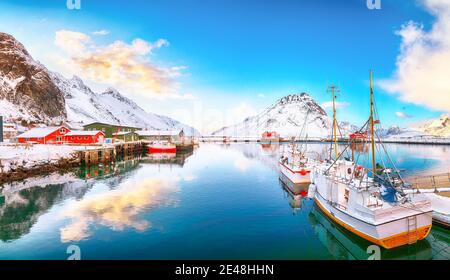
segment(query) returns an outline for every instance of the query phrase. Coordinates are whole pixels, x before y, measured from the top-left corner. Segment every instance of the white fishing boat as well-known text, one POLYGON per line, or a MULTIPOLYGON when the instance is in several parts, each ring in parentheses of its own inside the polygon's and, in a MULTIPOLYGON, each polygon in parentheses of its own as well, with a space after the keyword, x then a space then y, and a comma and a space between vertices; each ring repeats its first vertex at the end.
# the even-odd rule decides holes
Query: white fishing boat
MULTIPOLYGON (((404 183, 400 174, 395 167, 391 169, 379 168, 380 164, 375 164, 376 160, 375 149, 375 125, 379 121, 375 121, 372 82, 372 73, 371 71, 370 82, 371 111, 370 118, 365 127, 371 133, 372 161, 372 169, 367 169, 359 165, 353 160, 342 160, 342 153, 335 153, 337 158, 315 165, 311 173, 311 177, 315 190, 314 200, 323 213, 341 226, 359 236, 375 244, 388 249, 415 243, 427 237, 432 227, 432 210, 430 201, 426 199, 413 199, 403 191, 404 183)), ((385 152, 384 146, 378 150, 385 152)))
POLYGON ((307 125, 308 117, 310 111, 308 111, 302 128, 300 133, 299 138, 300 139, 304 138, 305 140, 302 144, 298 146, 293 139, 292 143, 290 145, 287 150, 283 150, 282 154, 279 161, 280 174, 280 178, 285 177, 290 180, 294 184, 307 184, 311 183, 310 173, 312 168, 314 164, 314 161, 306 156, 307 148, 308 136, 303 136, 307 125))
POLYGON ((304 154, 300 152, 295 150, 287 153, 284 153, 281 157, 279 162, 280 170, 281 174, 288 178, 292 183, 296 184, 300 184, 311 183, 311 179, 310 176, 312 165, 310 161, 304 154))

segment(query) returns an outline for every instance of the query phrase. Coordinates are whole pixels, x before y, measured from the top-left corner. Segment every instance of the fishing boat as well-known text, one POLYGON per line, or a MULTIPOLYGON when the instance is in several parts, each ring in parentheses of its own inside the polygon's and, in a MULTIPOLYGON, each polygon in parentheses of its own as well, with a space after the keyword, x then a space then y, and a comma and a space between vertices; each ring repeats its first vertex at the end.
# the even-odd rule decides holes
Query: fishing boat
POLYGON ((169 142, 165 141, 160 141, 152 143, 148 147, 148 153, 152 154, 171 153, 176 153, 177 149, 175 145, 169 142))
MULTIPOLYGON (((365 240, 364 240, 341 227, 336 227, 335 223, 314 205, 308 215, 309 221, 315 234, 331 255, 337 259, 350 260, 367 260, 371 258, 371 256, 367 249, 370 244, 365 240)), ((380 260, 431 260, 433 256, 433 251, 430 243, 426 239, 424 242, 420 242, 412 250, 406 246, 391 250, 381 250, 380 260)))
MULTIPOLYGON (((311 183, 310 173, 313 165, 314 165, 314 161, 306 156, 307 148, 307 141, 308 136, 306 135, 304 142, 299 146, 295 143, 295 139, 293 139, 288 149, 283 151, 282 155, 279 160, 280 176, 280 180, 284 176, 289 179, 292 183, 297 184, 307 184, 311 183)), ((307 124, 308 116, 310 112, 308 110, 299 138, 302 139, 307 124)))
POLYGON ((284 175, 287 178, 294 184, 300 184, 311 183, 310 175, 312 166, 310 163, 310 159, 305 156, 302 152, 296 150, 294 145, 291 152, 284 153, 281 157, 279 162, 280 172, 280 176, 284 175))
MULTIPOLYGON (((375 140, 376 134, 375 125, 380 123, 375 118, 374 102, 371 70, 370 75, 370 118, 361 130, 370 131, 372 169, 368 169, 359 165, 352 154, 352 158, 342 158, 344 154, 336 151, 336 157, 315 165, 311 173, 311 179, 315 189, 314 200, 321 211, 332 220, 346 229, 376 245, 389 249, 412 244, 427 237, 432 227, 432 210, 430 201, 426 199, 414 199, 404 192, 405 184, 398 170, 387 153, 387 159, 392 168, 385 168, 376 162, 376 152, 375 140)), ((378 138, 381 147, 377 150, 387 152, 380 138, 378 138)), ((385 158, 379 157, 385 167, 386 165, 385 158)))

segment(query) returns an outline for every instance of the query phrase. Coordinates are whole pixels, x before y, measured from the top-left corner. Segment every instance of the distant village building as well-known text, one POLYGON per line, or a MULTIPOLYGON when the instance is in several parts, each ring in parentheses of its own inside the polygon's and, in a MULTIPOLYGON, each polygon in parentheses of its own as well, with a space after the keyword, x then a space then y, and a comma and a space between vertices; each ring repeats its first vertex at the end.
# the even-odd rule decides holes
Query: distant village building
POLYGON ((261 141, 261 142, 268 143, 276 142, 280 142, 281 138, 279 134, 276 132, 265 132, 262 134, 261 141))
POLYGON ((139 140, 158 141, 168 141, 172 142, 175 141, 179 141, 180 136, 179 135, 179 131, 161 130, 141 130, 143 131, 139 131, 135 132, 139 135, 139 140))
POLYGON ((16 138, 18 134, 18 132, 17 125, 13 123, 3 123, 3 141, 10 141, 16 138))
POLYGON ((364 142, 362 141, 367 141, 369 137, 368 138, 368 133, 366 132, 357 132, 353 133, 349 135, 350 139, 351 140, 355 141, 359 141, 364 142))
POLYGON ((99 122, 96 122, 83 126, 84 131, 100 131, 104 133, 106 138, 112 138, 119 133, 130 132, 135 132, 141 130, 141 128, 134 127, 109 124, 99 122))
POLYGON ((129 142, 138 141, 139 139, 139 134, 133 131, 126 131, 124 132, 119 132, 116 134, 114 139, 117 140, 125 142, 129 142))

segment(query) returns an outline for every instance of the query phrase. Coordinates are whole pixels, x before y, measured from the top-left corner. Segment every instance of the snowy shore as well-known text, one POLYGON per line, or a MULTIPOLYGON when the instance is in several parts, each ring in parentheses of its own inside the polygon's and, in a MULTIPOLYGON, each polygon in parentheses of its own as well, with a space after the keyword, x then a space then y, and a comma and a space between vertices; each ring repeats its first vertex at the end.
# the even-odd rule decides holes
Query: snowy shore
POLYGON ((56 164, 64 160, 69 161, 73 161, 78 159, 78 152, 87 149, 95 149, 96 147, 65 145, 53 145, 31 144, 0 144, 0 174, 4 174, 19 169, 29 170, 47 165, 56 164))
POLYGON ((74 158, 78 147, 74 146, 56 145, 33 145, 11 144, 0 145, 0 172, 5 173, 13 169, 20 167, 27 169, 43 164, 56 162, 62 159, 69 159, 74 158))

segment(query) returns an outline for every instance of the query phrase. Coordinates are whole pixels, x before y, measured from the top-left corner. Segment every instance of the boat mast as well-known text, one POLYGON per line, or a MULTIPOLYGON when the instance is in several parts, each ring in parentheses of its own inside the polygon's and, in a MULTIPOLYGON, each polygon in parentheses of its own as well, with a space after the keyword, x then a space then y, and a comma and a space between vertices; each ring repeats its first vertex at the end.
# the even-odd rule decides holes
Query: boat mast
POLYGON ((333 105, 333 138, 335 154, 335 159, 338 159, 339 155, 339 153, 337 143, 337 120, 336 101, 336 93, 339 93, 340 91, 338 87, 334 86, 329 86, 327 90, 327 92, 331 92, 332 93, 333 105))
POLYGON ((375 127, 374 112, 374 108, 373 87, 373 73, 371 69, 370 72, 370 115, 371 135, 371 139, 372 159, 372 170, 373 176, 375 179, 376 173, 376 165, 375 160, 376 162, 375 155, 375 127))

